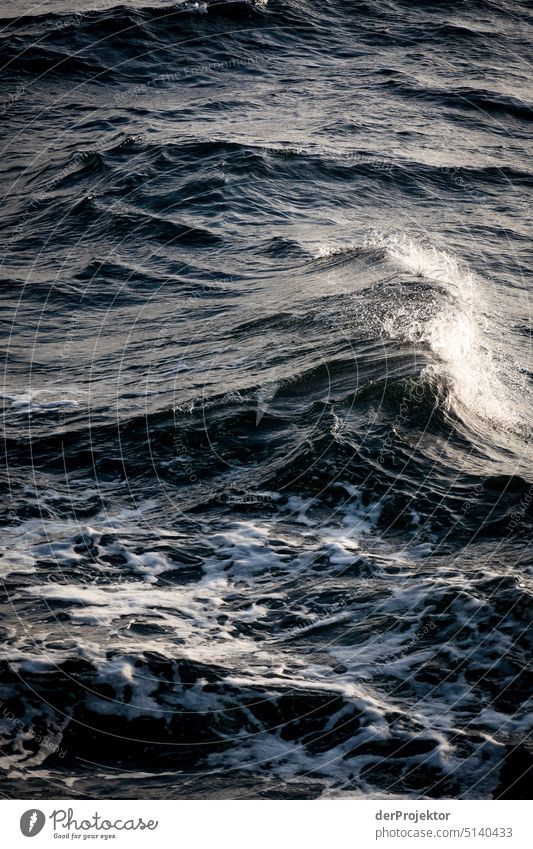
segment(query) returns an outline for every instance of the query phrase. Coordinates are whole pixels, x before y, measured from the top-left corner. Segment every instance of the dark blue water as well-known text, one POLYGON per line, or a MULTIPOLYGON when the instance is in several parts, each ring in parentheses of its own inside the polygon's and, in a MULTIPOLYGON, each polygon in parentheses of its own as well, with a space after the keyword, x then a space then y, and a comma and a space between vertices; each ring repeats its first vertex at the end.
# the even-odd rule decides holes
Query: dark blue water
POLYGON ((91 0, 0 3, 2 175, 2 424, 5 448, 0 505, 2 599, 0 697, 2 792, 6 797, 303 798, 525 798, 531 762, 531 532, 533 524, 530 207, 532 182, 531 143, 530 11, 524 2, 401 2, 397 0, 131 3, 91 0))

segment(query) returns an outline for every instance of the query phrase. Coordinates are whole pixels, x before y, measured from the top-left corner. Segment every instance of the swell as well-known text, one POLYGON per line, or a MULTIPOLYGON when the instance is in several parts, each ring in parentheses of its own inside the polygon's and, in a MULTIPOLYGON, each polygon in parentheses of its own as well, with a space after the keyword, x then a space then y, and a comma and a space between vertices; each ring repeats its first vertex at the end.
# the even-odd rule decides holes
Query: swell
MULTIPOLYGON (((515 473, 516 463, 507 463, 511 471, 502 475, 505 464, 489 461, 476 434, 469 434, 446 411, 432 384, 408 379, 374 381, 355 394, 347 391, 354 365, 348 361, 307 373, 279 388, 275 398, 261 401, 261 386, 241 395, 237 402, 222 396, 200 404, 194 412, 165 411, 124 419, 119 425, 104 424, 76 430, 73 423, 65 434, 35 436, 36 420, 29 452, 26 439, 6 439, 7 466, 19 474, 11 474, 11 499, 23 481, 23 469, 31 462, 34 477, 52 480, 58 492, 68 487, 69 497, 61 508, 63 516, 95 515, 103 509, 101 499, 89 503, 85 495, 88 480, 100 481, 104 505, 114 492, 142 490, 145 498, 158 497, 165 491, 171 502, 178 492, 181 511, 210 510, 220 517, 247 503, 245 493, 276 492, 276 505, 281 508, 292 495, 314 498, 328 513, 341 511, 346 499, 344 485, 356 487, 366 503, 381 503, 377 527, 383 536, 409 533, 413 509, 427 525, 427 533, 452 531, 456 547, 473 536, 522 536, 532 528, 533 514, 527 496, 530 484, 515 473), (319 400, 326 380, 333 383, 330 401, 319 400), (379 404, 379 418, 373 418, 373 412, 379 404), (521 522, 511 521, 517 510, 521 522), (112 486, 109 496, 104 487, 112 486), (472 505, 471 492, 477 493, 472 505)), ((30 501, 25 495, 28 511, 32 515, 30 501)))
POLYGON ((259 14, 269 4, 260 0, 205 0, 201 3, 188 0, 179 0, 175 3, 163 2, 159 5, 140 5, 130 6, 126 3, 109 1, 101 3, 104 8, 99 8, 89 1, 86 10, 80 3, 78 10, 59 12, 44 12, 40 14, 25 14, 0 18, 9 27, 15 29, 19 27, 24 28, 33 24, 41 25, 49 23, 53 29, 62 31, 79 26, 92 27, 93 23, 98 23, 100 31, 104 31, 108 27, 113 30, 122 30, 130 25, 145 22, 173 19, 190 15, 201 19, 202 15, 209 11, 230 14, 234 12, 237 16, 244 11, 249 15, 253 13, 259 14))
MULTIPOLYGON (((172 61, 175 70, 176 58, 175 41, 186 37, 186 55, 202 64, 202 40, 218 32, 234 53, 234 44, 224 36, 229 24, 242 31, 241 42, 257 52, 259 44, 264 51, 265 43, 257 41, 252 28, 262 29, 269 42, 276 42, 282 31, 286 42, 303 35, 321 47, 328 43, 341 50, 336 32, 339 26, 357 33, 357 41, 374 46, 388 46, 397 38, 411 46, 434 43, 437 48, 467 40, 470 46, 481 52, 494 47, 489 35, 479 28, 475 19, 460 25, 452 24, 442 18, 444 10, 437 9, 432 17, 422 17, 412 10, 387 9, 389 26, 384 26, 383 4, 359 2, 344 6, 287 0, 280 2, 273 0, 203 0, 141 8, 118 4, 110 9, 92 9, 64 15, 53 13, 0 18, 5 33, 11 37, 11 45, 4 38, 3 57, 11 69, 44 73, 78 74, 90 71, 107 80, 110 75, 127 78, 144 55, 157 56, 160 62, 172 61), (74 40, 78 48, 73 54, 69 46, 74 40)), ((531 109, 512 98, 502 98, 465 89, 453 96, 462 100, 468 99, 490 112, 508 111, 522 118, 530 117, 531 109)), ((493 9, 494 17, 504 23, 500 37, 511 42, 518 28, 509 26, 504 9, 493 9)))
MULTIPOLYGON (((495 339, 512 331, 504 325, 494 332, 498 320, 483 281, 449 252, 400 234, 376 235, 351 248, 323 248, 315 260, 295 261, 285 276, 318 282, 335 274, 358 279, 360 289, 341 297, 308 301, 305 311, 271 311, 258 320, 237 323, 231 331, 236 355, 242 345, 253 348, 264 364, 256 380, 243 368, 238 391, 222 395, 213 389, 180 408, 168 409, 169 397, 159 392, 158 408, 129 414, 131 403, 125 395, 118 414, 104 405, 87 413, 81 406, 63 415, 65 434, 56 434, 57 405, 48 404, 32 413, 31 456, 26 436, 12 437, 12 426, 7 429, 8 460, 25 466, 30 460, 41 469, 65 468, 80 475, 84 469, 108 479, 165 480, 169 486, 187 486, 189 465, 200 471, 204 486, 222 488, 238 464, 241 485, 253 477, 275 489, 301 486, 322 490, 325 483, 345 474, 366 485, 371 469, 379 488, 388 488, 399 468, 409 468, 405 484, 414 491, 422 471, 436 463, 433 495, 428 481, 428 497, 441 498, 461 472, 476 476, 476 463, 484 465, 490 478, 495 451, 503 469, 519 461, 518 470, 527 462, 529 425, 527 395, 531 391, 529 375, 497 345, 495 339), (275 331, 288 347, 280 374, 277 362, 260 351, 261 333, 275 331), (320 366, 309 359, 309 342, 320 351, 320 366)), ((25 409, 6 410, 6 425, 18 426, 25 409)), ((212 239, 194 231, 187 235, 191 245, 208 246, 212 239)), ((114 265, 102 269, 104 277, 124 276, 114 265)), ((168 234, 179 237, 183 231, 173 222, 168 234)), ((124 216, 124 229, 138 220, 124 216)), ((152 218, 146 215, 147 226, 154 230, 152 218)))
POLYGON ((17 19, 0 17, 0 23, 4 23, 4 36, 1 55, 1 67, 5 70, 57 75, 91 73, 104 80, 113 77, 131 79, 131 66, 139 68, 141 60, 157 55, 161 61, 172 61, 175 69, 176 52, 175 47, 176 39, 186 40, 187 46, 186 54, 191 62, 195 52, 201 65, 201 53, 197 50, 203 38, 210 38, 215 30, 226 31, 229 20, 238 26, 249 27, 250 23, 260 23, 268 6, 258 0, 235 0, 231 2, 214 1, 140 9, 117 5, 113 9, 59 15, 51 13, 39 16, 25 16, 17 19), (72 51, 73 40, 78 48, 72 51))
POLYGON ((431 104, 450 107, 463 111, 474 110, 489 115, 509 115, 528 123, 533 117, 533 106, 517 97, 512 95, 506 95, 486 89, 458 85, 445 89, 429 85, 422 85, 404 75, 399 78, 383 82, 382 87, 408 98, 413 97, 431 104))
MULTIPOLYGON (((100 149, 90 148, 76 152, 70 160, 41 170, 38 180, 52 182, 53 192, 43 196, 41 204, 47 215, 62 219, 72 210, 82 217, 81 224, 88 226, 91 209, 96 215, 102 199, 120 198, 122 207, 129 201, 140 205, 131 215, 137 215, 141 234, 143 216, 178 209, 209 211, 211 217, 229 210, 233 194, 228 183, 228 174, 245 179, 247 185, 253 177, 259 180, 257 187, 263 203, 270 204, 271 181, 318 186, 323 183, 328 187, 334 182, 342 188, 349 179, 375 189, 389 190, 391 185, 402 191, 433 191, 428 186, 477 197, 498 187, 528 188, 531 184, 531 174, 518 166, 509 165, 476 167, 465 165, 448 167, 392 157, 385 160, 377 152, 360 150, 337 155, 300 149, 287 156, 287 149, 217 140, 155 145, 137 137, 127 136, 100 149), (72 205, 73 189, 82 194, 82 199, 72 205), (191 178, 189 168, 197 168, 197 174, 191 178), (224 176, 219 172, 222 160, 224 164, 224 176)), ((120 205, 116 204, 117 226, 120 230, 120 205)), ((136 223, 128 218, 127 228, 136 223)))

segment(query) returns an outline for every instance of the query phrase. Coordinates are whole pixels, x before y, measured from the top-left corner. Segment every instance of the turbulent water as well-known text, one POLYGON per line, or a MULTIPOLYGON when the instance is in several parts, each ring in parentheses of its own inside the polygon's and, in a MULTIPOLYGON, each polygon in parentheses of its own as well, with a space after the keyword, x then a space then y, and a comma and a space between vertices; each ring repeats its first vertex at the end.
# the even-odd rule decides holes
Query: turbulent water
POLYGON ((0 717, 2 793, 8 797, 270 798, 525 798, 530 763, 531 533, 533 524, 530 207, 532 171, 528 148, 533 104, 528 56, 532 19, 524 1, 270 0, 243 2, 113 2, 109 0, 5 0, 0 5, 2 171, 2 420, 6 457, 2 472, 0 717))

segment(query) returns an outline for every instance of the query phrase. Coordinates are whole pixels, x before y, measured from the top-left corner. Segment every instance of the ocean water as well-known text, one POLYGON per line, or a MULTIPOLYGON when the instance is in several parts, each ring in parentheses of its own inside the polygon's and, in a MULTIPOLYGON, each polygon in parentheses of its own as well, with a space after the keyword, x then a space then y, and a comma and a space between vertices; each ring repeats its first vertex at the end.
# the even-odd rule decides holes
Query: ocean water
POLYGON ((1 481, 0 755, 5 798, 525 798, 531 779, 531 534, 533 523, 531 320, 531 10, 524 1, 272 0, 241 2, 4 0, 0 4, 2 230, 2 423, 5 453, 1 481))

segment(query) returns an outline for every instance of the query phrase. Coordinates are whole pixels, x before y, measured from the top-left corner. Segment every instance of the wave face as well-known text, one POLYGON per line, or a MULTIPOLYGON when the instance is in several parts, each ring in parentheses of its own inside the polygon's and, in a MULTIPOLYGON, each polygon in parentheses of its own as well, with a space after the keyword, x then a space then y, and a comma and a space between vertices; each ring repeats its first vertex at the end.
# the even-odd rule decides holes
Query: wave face
POLYGON ((0 501, 2 595, 0 729, 4 793, 15 798, 320 798, 524 798, 530 775, 530 636, 533 505, 529 211, 532 170, 526 153, 532 108, 527 64, 529 16, 525 3, 319 2, 300 0, 171 3, 52 0, 39 7, 25 0, 1 12, 4 220, 2 261, 4 365, 2 416, 5 450, 0 501))

